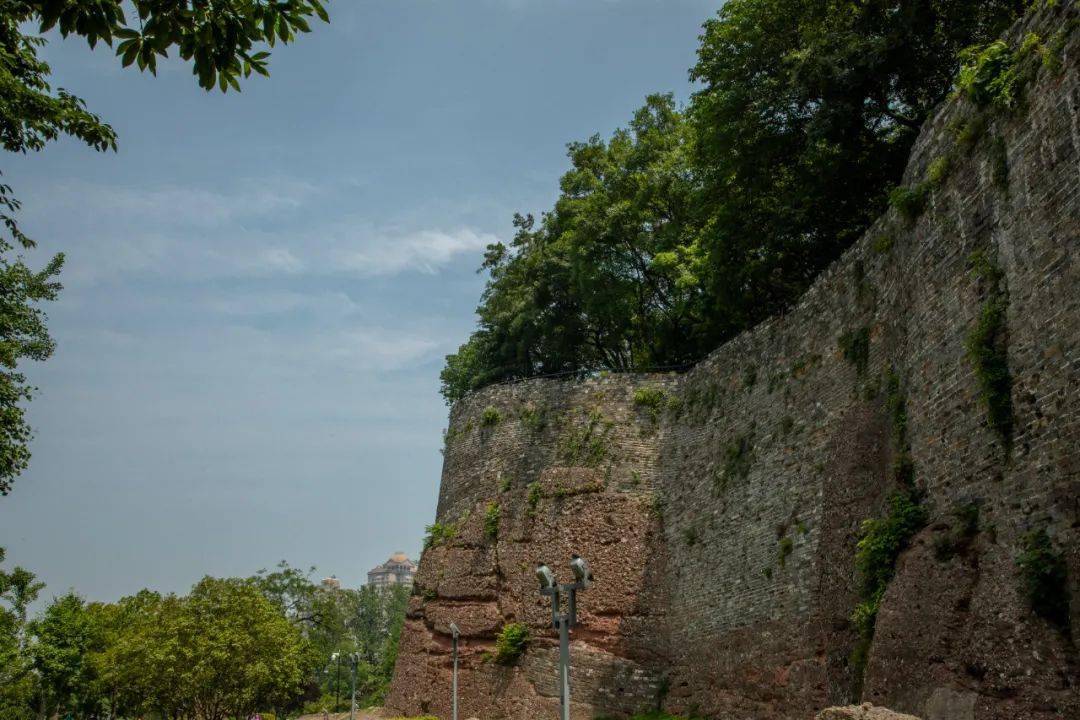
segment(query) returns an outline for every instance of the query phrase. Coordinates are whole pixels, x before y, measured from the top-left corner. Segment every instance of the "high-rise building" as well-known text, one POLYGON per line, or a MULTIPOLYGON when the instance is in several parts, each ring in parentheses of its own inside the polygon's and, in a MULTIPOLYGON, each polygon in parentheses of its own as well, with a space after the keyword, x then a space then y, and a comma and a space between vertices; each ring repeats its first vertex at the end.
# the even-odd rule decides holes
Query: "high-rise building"
POLYGON ((387 561, 368 572, 368 585, 379 587, 386 587, 394 585, 402 585, 411 586, 418 566, 403 552, 394 552, 387 561))

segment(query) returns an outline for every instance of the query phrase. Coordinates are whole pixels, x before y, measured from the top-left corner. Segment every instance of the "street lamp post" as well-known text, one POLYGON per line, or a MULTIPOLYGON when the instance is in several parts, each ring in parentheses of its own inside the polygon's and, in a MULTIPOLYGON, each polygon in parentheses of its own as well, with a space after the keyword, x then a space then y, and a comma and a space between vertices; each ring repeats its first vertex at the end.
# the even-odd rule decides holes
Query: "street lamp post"
POLYGON ((351 701, 350 720, 355 720, 356 710, 356 681, 359 658, 359 654, 354 652, 349 655, 352 665, 351 701))
POLYGON ((335 689, 335 700, 334 711, 335 715, 339 711, 340 705, 340 653, 334 652, 331 656, 331 661, 336 664, 335 689))
POLYGON ((569 631, 576 623, 576 595, 578 590, 584 590, 592 583, 592 575, 586 562, 576 554, 572 556, 571 568, 575 577, 575 583, 558 584, 552 571, 543 562, 538 565, 536 573, 541 585, 540 593, 551 597, 553 627, 559 630, 559 683, 561 720, 570 720, 570 672, 569 631), (561 612, 561 600, 565 594, 566 608, 565 612, 561 612))
POLYGON ((452 621, 449 626, 452 633, 452 651, 453 661, 452 684, 452 720, 458 720, 458 645, 460 630, 452 621))

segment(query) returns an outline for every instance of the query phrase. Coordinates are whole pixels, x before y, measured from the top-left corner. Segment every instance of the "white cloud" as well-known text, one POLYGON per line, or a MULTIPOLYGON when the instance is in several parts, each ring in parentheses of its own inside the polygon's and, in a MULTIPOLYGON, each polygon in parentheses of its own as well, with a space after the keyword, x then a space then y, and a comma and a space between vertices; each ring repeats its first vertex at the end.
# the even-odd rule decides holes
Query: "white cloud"
POLYGON ((390 331, 383 328, 361 328, 341 332, 333 338, 332 356, 347 367, 373 367, 381 369, 393 369, 425 359, 438 345, 432 338, 390 331))
POLYGON ((260 253, 259 262, 271 272, 276 271, 287 273, 297 273, 302 271, 305 266, 303 262, 292 253, 289 249, 277 247, 275 248, 268 248, 260 253))
POLYGON ((488 233, 480 233, 467 227, 452 231, 424 230, 395 237, 383 237, 364 243, 363 249, 345 253, 342 263, 343 267, 363 275, 390 275, 409 270, 417 270, 431 275, 459 254, 476 252, 498 241, 497 237, 488 233))
POLYGON ((226 293, 204 294, 200 296, 199 306, 213 313, 235 318, 274 315, 292 312, 306 312, 320 319, 342 319, 357 313, 360 308, 346 294, 339 292, 316 292, 306 293, 278 290, 261 290, 257 291, 234 289, 226 293))
POLYGON ((94 225, 128 222, 132 228, 145 230, 155 227, 178 227, 197 228, 216 227, 222 224, 298 210, 318 192, 318 188, 307 181, 284 177, 239 180, 233 187, 219 191, 204 188, 165 184, 154 187, 142 187, 107 185, 78 181, 61 181, 51 186, 41 202, 35 202, 34 210, 47 214, 60 213, 77 217, 94 225))
POLYGON ((65 280, 75 288, 124 278, 155 277, 191 281, 219 279, 351 275, 359 277, 388 276, 409 272, 435 274, 460 255, 476 254, 498 237, 471 227, 442 228, 429 220, 380 226, 357 214, 341 216, 341 198, 307 181, 280 178, 244 181, 220 190, 171 185, 155 187, 110 186, 81 182, 62 182, 39 196, 48 198, 27 209, 24 222, 48 247, 61 237, 70 256, 65 280), (80 227, 81 235, 76 243, 70 236, 70 227, 80 227))

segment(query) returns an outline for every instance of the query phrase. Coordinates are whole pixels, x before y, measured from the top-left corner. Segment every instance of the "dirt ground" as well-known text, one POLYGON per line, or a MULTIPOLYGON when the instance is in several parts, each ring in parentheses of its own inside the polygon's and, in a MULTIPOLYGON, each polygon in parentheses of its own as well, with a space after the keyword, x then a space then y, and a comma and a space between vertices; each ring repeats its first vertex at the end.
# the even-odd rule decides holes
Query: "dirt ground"
MULTIPOLYGON (((392 717, 384 713, 383 708, 366 708, 362 709, 358 709, 356 715, 356 720, 388 720, 392 717)), ((347 711, 340 713, 330 713, 324 716, 323 714, 312 714, 299 716, 296 720, 349 720, 351 714, 347 711)))

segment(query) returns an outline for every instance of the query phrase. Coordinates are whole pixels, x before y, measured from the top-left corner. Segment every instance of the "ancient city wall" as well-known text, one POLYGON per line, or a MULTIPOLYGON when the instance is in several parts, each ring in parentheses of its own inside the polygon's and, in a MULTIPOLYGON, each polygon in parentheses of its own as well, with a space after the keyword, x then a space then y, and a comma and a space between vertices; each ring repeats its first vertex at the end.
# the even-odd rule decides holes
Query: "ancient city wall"
MULTIPOLYGON (((546 601, 538 595, 533 570, 538 559, 563 572, 573 549, 591 560, 598 584, 583 597, 573 646, 575 717, 622 716, 658 707, 715 718, 809 718, 820 707, 861 698, 934 720, 1080 717, 1077 641, 1080 622, 1080 81, 1075 31, 1037 74, 1022 112, 986 112, 978 140, 962 139, 976 112, 966 100, 946 103, 924 127, 904 179, 910 187, 927 180, 925 208, 905 216, 892 209, 813 286, 794 310, 736 338, 685 375, 608 376, 579 381, 537 380, 482 390, 453 407, 436 519, 457 533, 435 541, 423 555, 388 705, 405 713, 449 716, 449 621, 463 629, 462 718, 556 717, 556 651, 546 601), (859 636, 850 619, 859 598, 854 558, 860 524, 886 512, 890 495, 905 481, 916 486, 930 520, 901 557, 881 604, 872 641, 857 661, 859 636), (1042 527, 1066 556, 1073 598, 1070 631, 1034 615, 1022 593, 1017 560, 1029 531, 1042 527), (1011 378, 1012 428, 992 425, 967 345, 995 301, 1005 307, 1004 342, 1011 378), (496 634, 509 621, 528 624, 535 640, 517 664, 491 661, 496 634), (484 529, 492 506, 499 508, 498 530, 484 529)), ((1055 33, 1077 19, 1073 4, 1036 11, 1009 34, 1014 47, 1032 30, 1049 46, 1055 33)))

